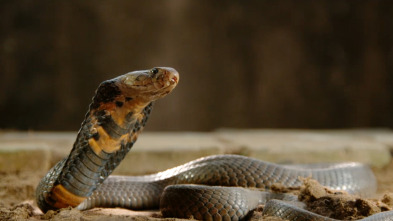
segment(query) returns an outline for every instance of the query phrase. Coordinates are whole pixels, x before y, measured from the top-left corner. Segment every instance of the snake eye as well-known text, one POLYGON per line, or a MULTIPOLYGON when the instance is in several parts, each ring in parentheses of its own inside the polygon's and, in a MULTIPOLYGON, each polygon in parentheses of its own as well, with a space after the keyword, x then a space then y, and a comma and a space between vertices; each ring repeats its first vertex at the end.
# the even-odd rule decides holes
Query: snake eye
POLYGON ((151 68, 151 72, 153 73, 153 75, 157 74, 159 70, 157 68, 153 68, 152 70, 151 68))

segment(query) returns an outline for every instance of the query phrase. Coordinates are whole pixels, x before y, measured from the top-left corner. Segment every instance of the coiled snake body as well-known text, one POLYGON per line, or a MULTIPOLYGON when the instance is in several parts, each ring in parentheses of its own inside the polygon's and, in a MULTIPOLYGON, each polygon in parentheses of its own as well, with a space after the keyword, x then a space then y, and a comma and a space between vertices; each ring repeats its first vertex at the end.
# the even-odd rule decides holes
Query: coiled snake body
MULTIPOLYGON (((100 84, 90 106, 69 156, 55 165, 40 182, 36 191, 37 205, 44 211, 72 206, 81 209, 96 207, 124 207, 134 209, 160 208, 164 216, 171 216, 209 220, 243 220, 250 210, 271 198, 284 199, 289 196, 277 194, 267 194, 256 190, 246 189, 239 187, 251 187, 269 189, 272 184, 279 182, 286 186, 300 186, 299 177, 312 177, 324 185, 332 188, 365 195, 373 194, 376 188, 375 179, 370 169, 366 166, 358 163, 336 164, 325 167, 310 168, 302 166, 285 166, 273 164, 241 156, 231 155, 213 156, 200 159, 157 174, 135 177, 109 176, 131 148, 145 124, 151 111, 153 102, 171 92, 179 82, 179 74, 173 68, 154 68, 150 70, 131 72, 100 84), (173 184, 197 184, 227 186, 239 186, 237 187, 213 187, 189 185, 175 185, 173 184)), ((266 206, 267 214, 286 218, 291 217, 298 220, 302 217, 317 219, 317 215, 298 208, 293 208, 278 201, 270 200, 266 206)))

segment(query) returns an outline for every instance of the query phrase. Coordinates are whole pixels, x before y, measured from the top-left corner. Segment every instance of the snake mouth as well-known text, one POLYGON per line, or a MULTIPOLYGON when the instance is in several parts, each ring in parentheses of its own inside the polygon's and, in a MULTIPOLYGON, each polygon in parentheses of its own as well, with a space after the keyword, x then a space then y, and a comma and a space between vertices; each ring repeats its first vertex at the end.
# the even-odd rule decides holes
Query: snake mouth
POLYGON ((160 90, 168 88, 174 88, 177 84, 179 79, 179 75, 177 71, 171 68, 172 69, 167 68, 163 69, 164 68, 153 68, 152 70, 153 74, 148 80, 147 87, 152 88, 153 86, 155 90, 160 90), (153 73, 157 72, 156 73, 156 74, 153 73))

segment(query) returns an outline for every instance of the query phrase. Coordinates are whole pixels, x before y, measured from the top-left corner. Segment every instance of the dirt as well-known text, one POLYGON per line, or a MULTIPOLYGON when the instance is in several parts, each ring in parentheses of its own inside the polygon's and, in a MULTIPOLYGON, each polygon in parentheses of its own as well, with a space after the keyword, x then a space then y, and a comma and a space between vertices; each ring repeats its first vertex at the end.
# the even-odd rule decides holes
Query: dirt
POLYGON ((380 200, 376 200, 366 199, 351 195, 345 192, 341 191, 335 191, 322 186, 318 182, 314 180, 308 179, 303 180, 304 185, 299 196, 300 200, 306 203, 308 210, 318 214, 336 219, 343 220, 354 220, 359 219, 381 212, 386 211, 391 209, 388 204, 381 201, 386 198, 380 200))
MULTIPOLYGON (((125 209, 115 208, 98 208, 86 211, 81 211, 70 208, 62 209, 58 211, 48 211, 45 215, 39 210, 34 200, 35 188, 43 174, 36 174, 25 171, 11 173, 0 173, 0 220, 105 220, 136 220, 141 221, 160 220, 164 220, 158 211, 133 211, 125 209)), ((299 195, 299 199, 306 203, 308 209, 319 214, 333 218, 343 220, 350 220, 359 219, 383 211, 390 210, 393 206, 393 166, 393 162, 390 165, 382 169, 375 169, 374 172, 378 181, 378 194, 377 199, 366 199, 348 194, 344 192, 331 190, 322 186, 314 180, 310 179, 303 179, 304 186, 297 188, 287 188, 279 184, 273 185, 273 191, 280 192, 290 192, 294 194, 299 195)), ((266 217, 262 216, 263 205, 251 213, 250 220, 267 220, 276 221, 281 219, 273 217, 266 217)), ((167 218, 165 220, 180 220, 182 219, 167 218)))

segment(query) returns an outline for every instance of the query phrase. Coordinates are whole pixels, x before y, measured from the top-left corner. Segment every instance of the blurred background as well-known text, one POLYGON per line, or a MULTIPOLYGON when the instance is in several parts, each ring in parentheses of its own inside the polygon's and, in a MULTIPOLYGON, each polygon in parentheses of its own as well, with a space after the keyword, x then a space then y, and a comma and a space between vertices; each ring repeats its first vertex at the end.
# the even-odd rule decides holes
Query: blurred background
POLYGON ((148 124, 146 130, 182 130, 207 131, 223 127, 250 128, 322 128, 393 127, 393 1, 377 1, 373 0, 355 1, 196 1, 189 0, 145 1, 64 1, 2 0, 0 7, 0 128, 14 130, 78 130, 97 86, 102 81, 130 71, 150 68, 156 66, 170 66, 178 70, 181 76, 180 83, 173 93, 157 102, 148 124))

